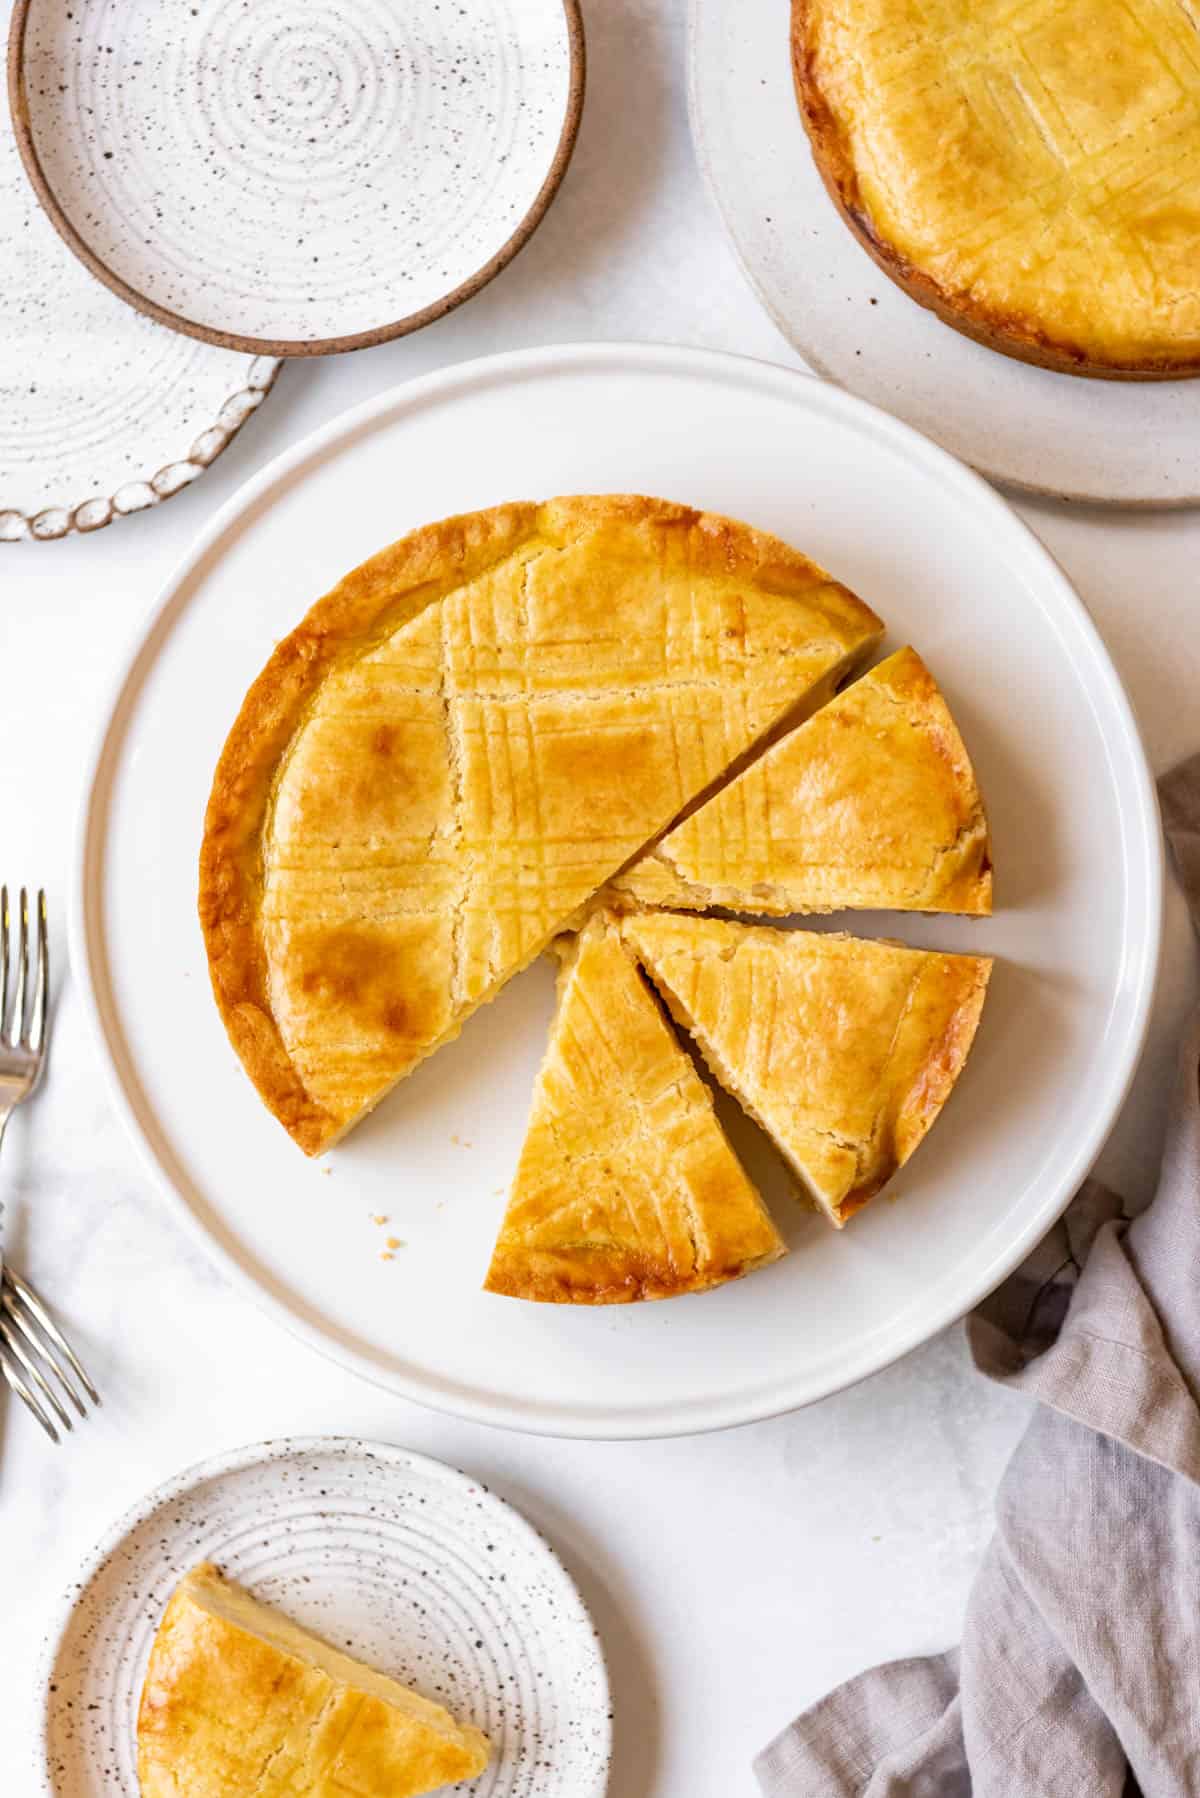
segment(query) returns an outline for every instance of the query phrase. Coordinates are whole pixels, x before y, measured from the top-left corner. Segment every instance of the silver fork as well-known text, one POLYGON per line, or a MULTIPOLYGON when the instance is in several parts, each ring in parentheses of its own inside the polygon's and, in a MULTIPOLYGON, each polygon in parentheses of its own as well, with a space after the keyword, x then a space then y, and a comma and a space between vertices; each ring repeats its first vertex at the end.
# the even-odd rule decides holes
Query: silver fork
MULTIPOLYGON (((0 1370, 55 1444, 61 1440, 54 1420, 68 1431, 74 1426, 62 1397, 68 1398, 80 1418, 86 1415, 84 1399, 100 1404, 99 1396, 75 1354, 37 1293, 5 1263, 0 1235, 0 1370)), ((44 1069, 48 1021, 49 955, 45 892, 37 893, 36 974, 30 975, 30 911, 27 891, 22 887, 19 898, 19 930, 15 976, 10 980, 12 924, 7 886, 0 887, 0 1144, 11 1113, 35 1091, 44 1069)))

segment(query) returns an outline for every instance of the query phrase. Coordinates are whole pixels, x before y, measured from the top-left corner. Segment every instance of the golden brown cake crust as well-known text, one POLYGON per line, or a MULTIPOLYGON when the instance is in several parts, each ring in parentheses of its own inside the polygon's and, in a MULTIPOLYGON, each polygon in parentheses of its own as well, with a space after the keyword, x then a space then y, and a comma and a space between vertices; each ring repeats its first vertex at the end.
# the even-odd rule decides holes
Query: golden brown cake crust
POLYGON ((425 525, 356 568, 315 605, 276 650, 248 692, 218 762, 205 819, 200 865, 199 910, 215 997, 233 1046, 269 1108, 306 1152, 316 1152, 327 1140, 335 1121, 311 1098, 284 1046, 267 998, 265 958, 256 915, 262 877, 261 836, 277 768, 315 692, 337 661, 418 612, 458 580, 465 580, 515 549, 535 530, 536 506, 517 504, 425 525))
POLYGON ((138 1773, 141 1798, 318 1798, 385 1793, 414 1798, 479 1774, 490 1758, 486 1738, 470 1725, 460 1725, 443 1707, 353 1661, 262 1606, 206 1563, 186 1574, 170 1599, 154 1639, 139 1706, 137 1725, 138 1773))
POLYGON ((559 1006, 533 1098, 529 1126, 485 1285, 490 1292, 534 1301, 595 1305, 667 1298, 708 1290, 778 1258, 785 1250, 761 1199, 744 1173, 715 1116, 710 1096, 639 971, 613 917, 597 912, 578 938, 560 943, 559 1006))
MULTIPOLYGON (((421 528, 350 573, 280 645, 252 684, 217 765, 200 854, 199 909, 214 993, 232 1043, 268 1107, 307 1153, 318 1153, 525 963, 602 882, 676 814, 682 801, 637 810, 638 783, 614 778, 594 878, 587 868, 547 874, 547 918, 541 936, 498 946, 485 895, 466 942, 449 942, 436 920, 453 902, 438 891, 424 907, 382 906, 390 922, 306 930, 279 899, 272 927, 287 959, 284 983, 263 939, 268 846, 281 870, 276 886, 319 887, 321 871, 303 863, 306 809, 326 817, 343 793, 364 838, 346 871, 329 877, 386 889, 375 838, 395 821, 383 815, 397 791, 429 839, 432 860, 410 878, 440 879, 429 825, 438 780, 458 779, 460 804, 483 815, 482 829, 503 836, 504 819, 488 817, 494 722, 539 707, 554 794, 585 808, 593 760, 570 762, 580 698, 592 700, 615 769, 621 755, 640 766, 671 720, 669 687, 621 693, 619 657, 598 672, 596 695, 571 691, 559 698, 554 665, 530 697, 528 670, 509 671, 498 637, 495 649, 423 639, 440 603, 483 592, 537 549, 610 553, 620 573, 638 556, 705 580, 727 595, 713 605, 733 622, 724 632, 699 631, 697 654, 714 656, 712 673, 696 677, 726 714, 725 742, 677 735, 688 751, 686 801, 809 692, 822 700, 833 681, 858 664, 882 634, 879 620, 848 591, 779 540, 731 520, 639 496, 586 496, 506 505, 421 528), (366 990, 374 1029, 344 1103, 335 1070, 321 1092, 311 1065, 297 1065, 296 1043, 328 1007, 366 990), (394 639, 412 663, 402 716, 395 726, 371 712, 370 685, 409 678, 386 655, 394 639), (321 734, 359 731, 362 767, 337 744, 323 767, 321 734), (338 685, 357 689, 340 714, 322 720, 323 698, 338 685), (444 711, 457 704, 466 735, 442 749, 444 711), (467 1001, 447 993, 439 969, 461 961, 467 1001), (281 850, 277 815, 282 792, 295 828, 281 850), (438 772, 427 746, 435 742, 458 766, 438 772), (721 695, 721 668, 736 665, 737 691, 721 695), (390 786, 375 777, 383 763, 394 769, 390 786)), ((514 579, 515 604, 539 605, 550 622, 544 660, 564 666, 576 685, 579 649, 562 594, 526 591, 514 579)), ((560 836, 570 837, 574 819, 566 817, 560 836)))
POLYGON ((804 1187, 839 1228, 874 1196, 910 1157, 945 1105, 974 1039, 992 966, 989 958, 942 954, 843 935, 790 931, 660 911, 627 915, 623 933, 678 1022, 692 1034, 715 1076, 772 1137, 804 1187))
MULTIPOLYGON (((913 0, 869 0, 863 17, 861 0, 792 0, 791 61, 798 103, 820 177, 845 222, 879 268, 911 298, 955 329, 988 347, 1022 361, 1059 372, 1115 380, 1167 380, 1200 375, 1200 317, 1186 280, 1178 282, 1178 310, 1193 314, 1176 347, 1164 347, 1164 332, 1135 347, 1136 332, 1114 327, 1110 342, 1096 320, 1088 320, 1088 296, 1112 276, 1080 254, 1080 293, 1064 313, 1055 295, 1056 274, 1047 284, 1043 301, 999 304, 972 290, 967 278, 951 285, 899 246, 866 197, 853 129, 836 99, 843 70, 831 65, 830 20, 845 34, 843 40, 870 46, 883 23, 909 24, 941 56, 960 18, 969 30, 989 30, 988 8, 971 6, 931 18, 920 15, 913 0)), ((1189 74, 1191 92, 1182 89, 1181 115, 1192 136, 1191 146, 1159 145, 1163 193, 1146 193, 1146 222, 1130 246, 1117 245, 1112 254, 1126 256, 1131 282, 1142 282, 1164 252, 1181 265, 1200 232, 1200 179, 1195 152, 1200 61, 1185 43, 1176 60, 1189 74), (1180 184, 1177 171, 1185 155, 1191 159, 1191 185, 1180 184)), ((1015 205, 1044 189, 1052 212, 1065 215, 1073 205, 1070 186, 1052 192, 1063 143, 1084 153, 1053 94, 1041 94, 1039 73, 1019 46, 1013 71, 1001 66, 979 84, 991 102, 1010 76, 1035 160, 1008 193, 1015 205)), ((1105 44, 1113 15, 1105 0, 1073 0, 1080 17, 1076 41, 1087 49, 1071 78, 1091 85, 1107 59, 1121 63, 1123 46, 1105 44)), ((933 82, 911 102, 926 109, 927 167, 942 168, 940 206, 954 178, 949 118, 939 139, 938 82, 927 68, 915 82, 933 82)), ((1082 207, 1092 208, 1103 232, 1105 208, 1114 205, 1109 172, 1101 167, 1091 193, 1084 173, 1082 207)), ((967 169, 954 203, 970 208, 982 188, 977 169, 967 169)), ((944 251, 952 265, 955 231, 948 206, 944 251)), ((985 134, 977 119, 973 126, 982 164, 989 158, 985 134)), ((1131 21, 1134 33, 1153 40, 1153 18, 1131 21)), ((959 117, 971 108, 970 96, 953 94, 959 117)), ((983 202, 974 215, 965 209, 962 219, 987 224, 983 202)), ((1032 225, 1026 248, 1035 259, 1041 248, 1032 225)), ((898 164, 895 191, 902 194, 909 174, 898 164)), ((882 105, 875 93, 863 109, 870 129, 869 105, 882 105)), ((1181 16, 1175 32, 1187 36, 1187 21, 1181 16)), ((1130 177, 1131 185, 1147 172, 1141 165, 1130 177)), ((1124 181, 1126 171, 1114 169, 1111 180, 1124 181)), ((997 118, 989 128, 1003 135, 997 118)))
POLYGON ((616 899, 672 908, 728 910, 771 917, 861 908, 989 915, 993 901, 989 832, 980 791, 965 746, 935 681, 916 651, 906 647, 848 686, 826 706, 775 744, 611 884, 616 899))

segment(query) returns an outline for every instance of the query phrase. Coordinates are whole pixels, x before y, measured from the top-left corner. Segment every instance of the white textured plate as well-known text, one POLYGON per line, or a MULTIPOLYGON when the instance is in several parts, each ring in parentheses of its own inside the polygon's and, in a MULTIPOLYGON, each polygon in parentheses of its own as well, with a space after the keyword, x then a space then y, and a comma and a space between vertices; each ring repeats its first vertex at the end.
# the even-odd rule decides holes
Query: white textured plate
POLYGON ((233 347, 291 356, 357 348, 415 329, 472 295, 516 254, 543 216, 570 159, 582 104, 585 54, 577 0, 207 0, 16 0, 9 53, 18 142, 37 191, 66 240, 100 278, 139 308, 175 328, 233 347))
POLYGON ((177 492, 214 460, 270 389, 278 362, 183 339, 131 310, 92 277, 60 242, 40 208, 20 162, 7 113, 0 106, 0 544, 29 537, 45 540, 106 526, 113 518, 139 511, 177 492))
POLYGON ((1161 383, 1114 382, 1067 376, 1025 365, 969 340, 917 305, 877 268, 838 215, 817 174, 794 96, 789 51, 790 0, 690 0, 690 109, 698 157, 745 273, 780 330, 817 371, 896 414, 975 467, 1012 487, 1057 496, 1136 505, 1170 505, 1200 501, 1200 379, 1161 383))
POLYGON ((159 1184, 228 1269, 305 1339, 393 1390, 483 1421, 578 1435, 663 1434, 733 1423, 812 1401, 891 1360, 951 1320, 999 1280, 1054 1218, 1102 1145, 1140 1051, 1159 945, 1161 853, 1153 791, 1128 705, 1096 632, 1062 574, 1027 529, 985 483, 902 425, 824 382, 739 358, 646 346, 592 345, 507 355, 457 367, 382 395, 279 458, 218 515, 173 579, 115 700, 86 796, 73 909, 73 953, 120 1106, 159 1184), (232 1054, 211 998, 195 908, 197 848, 213 766, 249 682, 309 602, 365 556, 422 521, 515 497, 626 489, 662 495, 745 518, 802 546, 866 597, 891 624, 893 644, 913 640, 942 680, 978 766, 995 831, 999 912, 991 921, 858 915, 853 928, 1001 956, 971 1061, 943 1118, 886 1198, 837 1234, 800 1209, 760 1153, 753 1161, 795 1252, 779 1264, 712 1294, 600 1311, 525 1304, 479 1291, 519 1147, 553 998, 550 968, 534 966, 395 1092, 323 1163, 308 1162, 264 1109, 232 1054), (389 1231, 405 1245, 380 1259, 389 1231))
POLYGON ((480 1798, 601 1798, 607 1783, 611 1733, 607 1676, 593 1625, 574 1586, 548 1545, 521 1516, 470 1477, 431 1459, 388 1445, 351 1439, 312 1438, 263 1443, 212 1460, 177 1476, 139 1503, 102 1541, 72 1589, 44 1650, 37 1784, 54 1798, 137 1798, 135 1716, 152 1637, 172 1589, 187 1570, 206 1558, 303 1626, 408 1684, 485 1731, 495 1750, 489 1767, 476 1781, 453 1789, 480 1798))

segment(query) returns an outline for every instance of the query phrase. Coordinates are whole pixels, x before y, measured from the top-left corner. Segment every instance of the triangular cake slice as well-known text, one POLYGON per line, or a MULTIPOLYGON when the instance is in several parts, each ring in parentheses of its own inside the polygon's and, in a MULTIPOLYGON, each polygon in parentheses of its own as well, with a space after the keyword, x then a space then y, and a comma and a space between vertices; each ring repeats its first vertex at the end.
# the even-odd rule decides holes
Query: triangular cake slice
POLYGON ((629 916, 624 935, 679 1023, 689 1030, 714 1074, 775 1141, 807 1192, 838 1227, 873 1197, 912 1154, 939 1115, 963 1067, 976 1030, 992 965, 988 958, 934 953, 885 942, 654 912, 629 916))
POLYGON ((548 1050, 536 1085, 529 1126, 486 1282, 489 1291, 532 1300, 595 1304, 670 1297, 715 1286, 778 1258, 785 1249, 762 1201, 741 1167, 717 1120, 709 1094, 611 919, 599 912, 576 939, 560 944, 559 1002, 548 1050))
POLYGON ((418 531, 345 578, 281 645, 247 696, 216 769, 200 863, 200 910, 215 995, 232 1042, 267 1104, 307 1153, 325 1150, 575 919, 597 891, 775 727, 819 707, 870 654, 882 630, 870 609, 796 551, 748 526, 640 496, 583 497, 478 512, 418 531))
POLYGON ((458 1724, 446 1709, 335 1649, 258 1601, 206 1563, 192 1570, 177 1587, 163 1615, 151 1651, 138 1714, 138 1774, 142 1798, 327 1798, 336 1793, 412 1798, 478 1775, 489 1763, 489 1743, 477 1728, 458 1724))
POLYGON ((718 908, 774 916, 852 908, 990 914, 992 877, 987 819, 970 759, 937 684, 916 651, 906 647, 858 680, 754 762, 613 883, 613 891, 644 904, 693 909, 718 908))

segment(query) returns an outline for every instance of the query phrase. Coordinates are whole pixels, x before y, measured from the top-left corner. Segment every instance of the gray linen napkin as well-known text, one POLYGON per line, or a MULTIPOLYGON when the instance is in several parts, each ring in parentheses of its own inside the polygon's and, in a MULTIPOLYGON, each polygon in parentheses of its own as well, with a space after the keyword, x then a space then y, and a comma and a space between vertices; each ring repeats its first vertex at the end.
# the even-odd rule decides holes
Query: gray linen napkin
MULTIPOLYGON (((1114 1195, 1090 1180, 1034 1255, 967 1321, 970 1346, 979 1372, 1041 1401, 998 1489, 996 1534, 969 1597, 961 1650, 882 1666, 851 1680, 797 1719, 757 1758, 755 1769, 767 1798, 1119 1798, 1139 1788, 1146 1798, 1197 1798, 1200 1782, 1200 1018, 1188 1030, 1159 1186, 1151 1206, 1128 1224, 1114 1195)), ((1198 927, 1200 923, 1200 754, 1159 783, 1165 827, 1198 927)))

